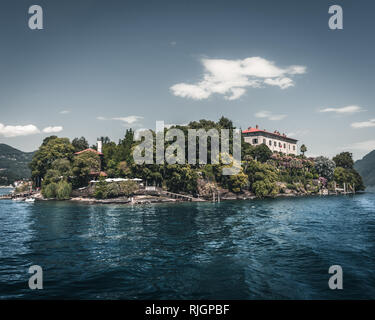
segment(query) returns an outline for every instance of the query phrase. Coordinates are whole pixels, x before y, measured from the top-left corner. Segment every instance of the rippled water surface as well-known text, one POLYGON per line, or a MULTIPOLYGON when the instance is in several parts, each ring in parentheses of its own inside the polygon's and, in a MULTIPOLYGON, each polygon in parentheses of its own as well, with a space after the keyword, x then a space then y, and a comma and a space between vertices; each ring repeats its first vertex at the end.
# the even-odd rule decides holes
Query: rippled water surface
POLYGON ((375 194, 363 194, 354 196, 338 196, 290 199, 243 201, 214 203, 191 203, 136 206, 78 204, 69 202, 39 202, 32 204, 22 202, 0 201, 0 298, 49 299, 58 298, 81 299, 308 299, 375 298, 375 194), (329 290, 328 285, 328 267, 335 264, 341 265, 344 273, 344 290, 329 290), (31 291, 28 287, 28 268, 32 265, 40 265, 44 272, 44 289, 31 291))

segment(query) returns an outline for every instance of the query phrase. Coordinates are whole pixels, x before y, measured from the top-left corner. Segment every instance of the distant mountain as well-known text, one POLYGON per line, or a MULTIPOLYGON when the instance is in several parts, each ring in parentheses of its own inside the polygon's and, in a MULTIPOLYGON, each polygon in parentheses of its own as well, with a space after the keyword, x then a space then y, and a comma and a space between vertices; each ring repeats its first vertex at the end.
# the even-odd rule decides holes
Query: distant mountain
POLYGON ((356 161, 354 165, 354 168, 359 172, 363 179, 364 183, 367 188, 366 190, 370 190, 375 191, 375 149, 371 152, 362 158, 364 159, 356 161))
POLYGON ((34 152, 23 152, 8 145, 4 144, 0 144, 0 185, 8 185, 12 183, 17 180, 25 178, 30 178, 31 172, 28 165, 31 161, 34 152))

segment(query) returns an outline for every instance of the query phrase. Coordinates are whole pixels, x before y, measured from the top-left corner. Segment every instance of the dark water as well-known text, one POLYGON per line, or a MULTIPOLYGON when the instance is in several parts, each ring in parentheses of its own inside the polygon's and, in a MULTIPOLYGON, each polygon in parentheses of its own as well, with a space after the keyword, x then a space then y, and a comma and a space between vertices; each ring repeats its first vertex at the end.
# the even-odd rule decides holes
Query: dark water
POLYGON ((33 204, 0 201, 0 298, 134 299, 310 299, 375 298, 375 194, 364 194, 353 196, 226 202, 218 204, 206 203, 191 203, 126 207, 118 205, 89 205, 64 202, 41 202, 33 204), (28 268, 34 264, 42 266, 44 273, 44 290, 28 289, 28 268), (344 290, 333 290, 328 289, 328 267, 337 264, 342 265, 344 290))

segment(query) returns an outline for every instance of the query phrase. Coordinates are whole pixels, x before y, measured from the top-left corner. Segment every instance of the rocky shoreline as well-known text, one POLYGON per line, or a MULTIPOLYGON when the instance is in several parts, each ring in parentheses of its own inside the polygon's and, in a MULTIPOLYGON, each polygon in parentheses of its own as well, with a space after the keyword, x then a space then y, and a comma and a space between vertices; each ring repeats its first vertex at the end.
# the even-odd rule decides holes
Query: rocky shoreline
MULTIPOLYGON (((73 197, 66 201, 89 204, 112 204, 135 205, 145 204, 168 203, 173 203, 190 202, 186 200, 182 199, 177 199, 161 195, 157 195, 135 195, 132 197, 122 197, 107 199, 98 199, 90 197, 73 197)), ((249 200, 259 200, 265 198, 258 197, 248 191, 247 193, 238 194, 228 193, 222 195, 219 201, 249 200)), ((287 198, 293 198, 309 196, 321 196, 320 194, 314 193, 280 193, 272 197, 264 197, 268 199, 287 198)), ((39 193, 33 196, 36 200, 41 201, 56 201, 56 199, 46 199, 39 193)), ((210 199, 195 198, 191 202, 218 202, 210 199)))

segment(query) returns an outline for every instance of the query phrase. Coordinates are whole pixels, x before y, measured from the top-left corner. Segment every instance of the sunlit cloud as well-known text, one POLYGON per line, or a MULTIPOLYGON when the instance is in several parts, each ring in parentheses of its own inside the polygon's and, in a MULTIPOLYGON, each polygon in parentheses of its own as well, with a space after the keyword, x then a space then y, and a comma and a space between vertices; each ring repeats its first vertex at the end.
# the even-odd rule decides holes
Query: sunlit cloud
POLYGON ((364 111, 360 106, 354 105, 349 105, 351 106, 347 106, 339 108, 326 108, 319 110, 319 112, 323 113, 327 113, 346 114, 351 114, 359 112, 364 111))
POLYGON ((243 96, 248 88, 260 88, 266 85, 277 86, 282 89, 286 89, 295 85, 291 77, 298 74, 302 74, 306 73, 306 67, 294 65, 284 68, 277 67, 274 62, 258 57, 251 57, 241 60, 213 59, 201 59, 204 70, 202 80, 194 84, 184 83, 186 82, 178 83, 170 87, 171 92, 176 96, 198 100, 207 99, 213 94, 222 94, 226 100, 235 100, 243 96))
POLYGON ((45 133, 57 133, 62 131, 63 129, 63 127, 61 126, 51 126, 44 128, 42 131, 45 133))
POLYGON ((31 124, 27 125, 15 125, 17 126, 9 125, 5 125, 1 123, 0 124, 0 136, 6 137, 10 137, 25 136, 32 135, 40 133, 40 131, 36 126, 31 124))
POLYGON ((143 119, 144 118, 140 116, 130 115, 132 116, 122 117, 115 117, 111 119, 114 120, 121 121, 127 124, 132 124, 137 122, 141 119, 143 119))
POLYGON ((287 116, 284 114, 275 114, 269 111, 263 110, 265 111, 260 111, 256 113, 255 114, 254 116, 258 118, 265 118, 269 120, 276 121, 278 121, 283 119, 287 116))
POLYGON ((362 128, 375 127, 375 119, 370 119, 369 121, 357 122, 352 123, 351 126, 352 127, 358 129, 358 128, 362 128))

